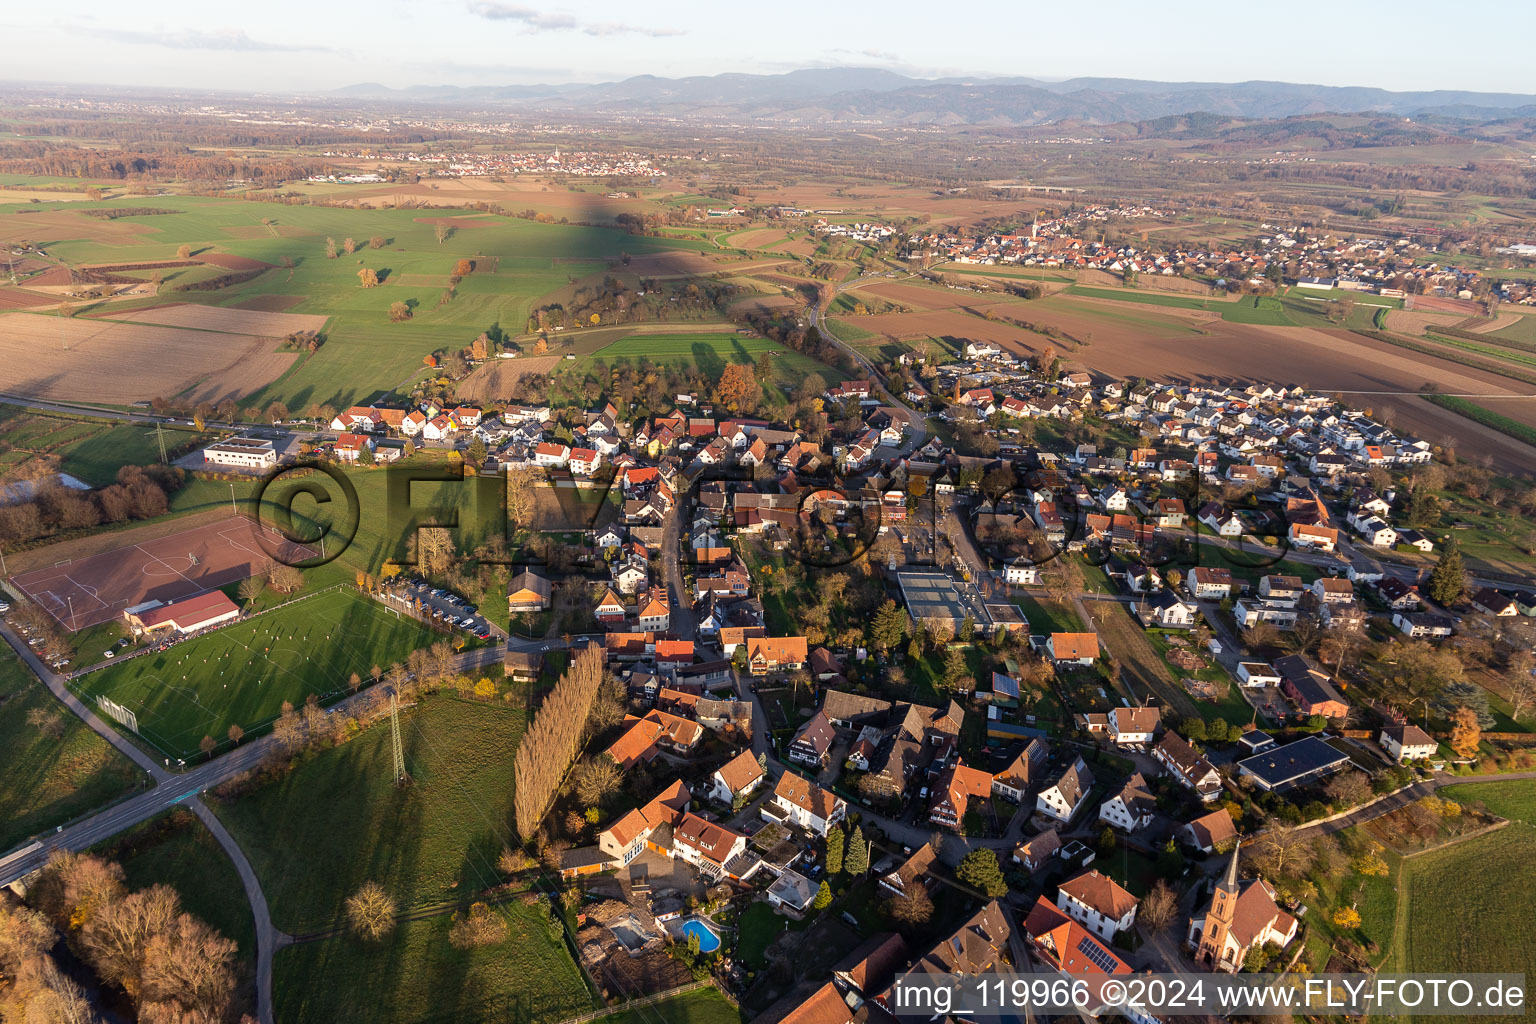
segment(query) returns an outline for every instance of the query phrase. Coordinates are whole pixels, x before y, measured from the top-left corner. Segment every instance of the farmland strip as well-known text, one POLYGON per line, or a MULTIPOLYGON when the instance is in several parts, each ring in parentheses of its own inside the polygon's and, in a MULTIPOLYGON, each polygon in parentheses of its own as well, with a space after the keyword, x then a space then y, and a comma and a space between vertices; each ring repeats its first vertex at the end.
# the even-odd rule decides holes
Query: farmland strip
POLYGON ((1532 446, 1536 448, 1536 429, 1466 399, 1438 394, 1425 394, 1425 398, 1430 402, 1532 446))
POLYGON ((1471 357, 1441 346, 1419 343, 1401 336, 1382 331, 1358 329, 1353 329, 1352 333, 1377 341, 1424 354, 1530 384, 1536 384, 1536 373, 1526 372, 1507 365, 1502 365, 1471 357))
POLYGON ((1481 343, 1490 343, 1500 347, 1514 349, 1526 352, 1536 353, 1536 343, 1528 342, 1512 338, 1502 337, 1493 332, 1481 333, 1455 327, 1435 326, 1429 333, 1481 343))

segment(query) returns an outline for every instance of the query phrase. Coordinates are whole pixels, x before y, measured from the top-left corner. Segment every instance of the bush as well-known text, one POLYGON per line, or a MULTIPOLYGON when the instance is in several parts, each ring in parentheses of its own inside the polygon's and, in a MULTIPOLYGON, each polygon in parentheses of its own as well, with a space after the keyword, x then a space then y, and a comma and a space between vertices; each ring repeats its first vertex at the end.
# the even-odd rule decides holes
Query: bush
POLYGON ((505 918, 482 902, 475 902, 463 916, 456 914, 449 933, 450 944, 456 949, 466 949, 496 944, 505 940, 509 932, 505 918))

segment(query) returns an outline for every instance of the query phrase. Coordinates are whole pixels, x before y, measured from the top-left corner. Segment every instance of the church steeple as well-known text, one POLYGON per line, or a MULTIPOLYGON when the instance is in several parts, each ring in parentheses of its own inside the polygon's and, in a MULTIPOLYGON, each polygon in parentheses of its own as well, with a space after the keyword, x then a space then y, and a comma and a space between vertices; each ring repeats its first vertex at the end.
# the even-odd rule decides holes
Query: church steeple
POLYGON ((1217 890, 1235 894, 1238 889, 1239 877, 1238 872, 1241 843, 1234 843, 1233 850, 1222 880, 1217 886, 1217 890))

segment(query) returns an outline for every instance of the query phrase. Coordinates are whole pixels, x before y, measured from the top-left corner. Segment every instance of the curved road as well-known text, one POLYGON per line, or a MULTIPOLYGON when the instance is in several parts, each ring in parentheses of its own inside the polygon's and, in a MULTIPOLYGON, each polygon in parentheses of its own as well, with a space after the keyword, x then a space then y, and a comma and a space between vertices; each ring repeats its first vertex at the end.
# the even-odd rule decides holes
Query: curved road
MULTIPOLYGON (((149 775, 154 785, 95 814, 36 837, 38 848, 7 860, 0 867, 0 885, 6 885, 42 868, 55 850, 82 851, 184 803, 200 818, 228 855, 239 874, 255 919, 257 944, 257 1008, 261 1024, 272 1024, 271 979, 274 953, 293 939, 275 927, 258 879, 239 844, 201 799, 202 794, 235 776, 257 767, 271 753, 276 741, 270 733, 182 773, 165 768, 97 716, 65 687, 64 678, 49 670, 7 625, 0 621, 0 633, 61 702, 149 775)), ((501 647, 489 647, 462 653, 455 658, 455 670, 466 671, 501 663, 505 653, 501 647)), ((563 646, 563 642, 513 639, 507 648, 528 651, 563 646)), ((330 711, 340 710, 370 691, 365 690, 331 706, 330 711)))

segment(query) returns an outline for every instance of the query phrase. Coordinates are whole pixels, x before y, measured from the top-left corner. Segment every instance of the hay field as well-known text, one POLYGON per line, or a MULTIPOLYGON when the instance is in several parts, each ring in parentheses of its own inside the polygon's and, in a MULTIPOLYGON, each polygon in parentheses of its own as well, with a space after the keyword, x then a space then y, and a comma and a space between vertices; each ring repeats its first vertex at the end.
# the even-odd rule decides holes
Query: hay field
POLYGON ((186 395, 199 402, 243 397, 280 376, 296 358, 295 354, 275 352, 272 340, 243 335, 219 334, 161 326, 19 313, 0 314, 0 389, 44 398, 126 405, 160 396, 186 395))
POLYGON ((322 330, 328 318, 322 315, 289 313, 189 304, 180 304, 133 311, 115 315, 114 319, 131 322, 237 334, 268 336, 282 336, 299 331, 322 330))

